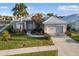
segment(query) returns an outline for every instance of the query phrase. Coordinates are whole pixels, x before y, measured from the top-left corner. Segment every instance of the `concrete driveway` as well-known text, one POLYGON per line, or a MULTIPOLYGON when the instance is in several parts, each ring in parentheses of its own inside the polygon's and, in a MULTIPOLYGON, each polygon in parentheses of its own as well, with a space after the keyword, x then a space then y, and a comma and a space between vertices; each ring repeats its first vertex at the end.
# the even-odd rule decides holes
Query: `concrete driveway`
POLYGON ((66 36, 54 36, 56 37, 51 36, 51 38, 58 50, 58 55, 61 56, 79 56, 79 43, 75 41, 71 38, 65 35, 66 36))

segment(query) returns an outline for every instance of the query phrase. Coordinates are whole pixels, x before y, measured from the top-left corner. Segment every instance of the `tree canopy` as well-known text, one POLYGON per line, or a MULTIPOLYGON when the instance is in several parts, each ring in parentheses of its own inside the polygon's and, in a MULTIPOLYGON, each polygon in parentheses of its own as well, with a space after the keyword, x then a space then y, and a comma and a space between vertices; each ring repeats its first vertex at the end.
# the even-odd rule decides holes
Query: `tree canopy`
POLYGON ((55 14, 51 13, 46 14, 51 17, 51 16, 55 16, 53 15, 55 14))
POLYGON ((12 10, 13 11, 13 15, 19 17, 27 16, 28 14, 27 10, 26 12, 27 6, 25 4, 21 3, 17 3, 12 10))

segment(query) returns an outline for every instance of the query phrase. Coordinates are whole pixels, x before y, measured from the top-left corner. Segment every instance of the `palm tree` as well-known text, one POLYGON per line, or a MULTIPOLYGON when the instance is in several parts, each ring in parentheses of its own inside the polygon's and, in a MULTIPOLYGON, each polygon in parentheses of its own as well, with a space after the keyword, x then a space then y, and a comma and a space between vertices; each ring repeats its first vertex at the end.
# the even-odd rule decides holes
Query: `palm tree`
POLYGON ((13 9, 12 8, 13 14, 13 15, 21 18, 21 16, 24 17, 22 16, 27 16, 28 14, 28 12, 26 10, 27 6, 22 3, 17 3, 13 9))
POLYGON ((38 31, 40 31, 43 20, 43 18, 42 20, 43 15, 38 13, 39 14, 37 14, 33 16, 32 15, 32 20, 33 20, 36 26, 35 29, 38 31))
POLYGON ((27 6, 25 4, 21 3, 17 3, 13 9, 12 9, 14 17, 15 16, 17 16, 17 18, 20 18, 20 24, 21 22, 20 27, 20 31, 22 31, 22 21, 21 17, 27 16, 28 14, 28 12, 26 10, 27 6))

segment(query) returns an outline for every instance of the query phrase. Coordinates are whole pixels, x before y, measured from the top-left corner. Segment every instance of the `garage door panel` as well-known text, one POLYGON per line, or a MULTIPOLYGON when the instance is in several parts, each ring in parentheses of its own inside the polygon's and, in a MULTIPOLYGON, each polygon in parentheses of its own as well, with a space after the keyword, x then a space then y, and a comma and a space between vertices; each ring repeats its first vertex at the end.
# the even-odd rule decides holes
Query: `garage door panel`
POLYGON ((63 26, 57 26, 56 29, 56 33, 63 33, 63 26))

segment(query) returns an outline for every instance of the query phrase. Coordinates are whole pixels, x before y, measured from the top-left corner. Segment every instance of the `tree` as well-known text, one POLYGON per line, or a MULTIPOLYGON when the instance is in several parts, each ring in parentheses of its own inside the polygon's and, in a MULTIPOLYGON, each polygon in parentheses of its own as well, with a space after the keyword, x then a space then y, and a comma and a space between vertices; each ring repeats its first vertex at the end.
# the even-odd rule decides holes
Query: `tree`
POLYGON ((12 9, 14 17, 15 16, 17 16, 17 18, 20 18, 20 31, 22 31, 22 21, 21 17, 27 16, 28 14, 28 12, 26 10, 27 6, 22 3, 17 3, 13 9, 12 9))
POLYGON ((15 16, 20 17, 23 16, 21 17, 26 16, 28 15, 28 12, 26 10, 27 6, 22 3, 17 3, 13 9, 12 9, 14 17, 15 16))
POLYGON ((55 14, 51 13, 46 14, 51 17, 51 16, 55 16, 53 15, 55 14))
POLYGON ((53 16, 59 18, 56 14, 50 13, 46 14, 50 17, 53 16))
POLYGON ((33 16, 32 15, 32 20, 33 20, 36 26, 35 29, 38 31, 40 31, 43 20, 43 18, 42 20, 43 15, 38 13, 39 14, 37 14, 33 16))

